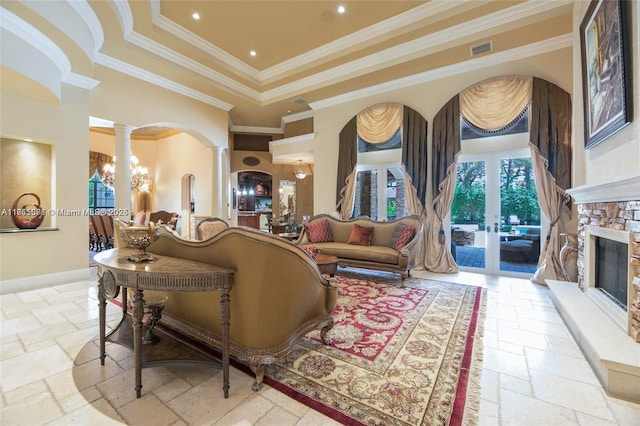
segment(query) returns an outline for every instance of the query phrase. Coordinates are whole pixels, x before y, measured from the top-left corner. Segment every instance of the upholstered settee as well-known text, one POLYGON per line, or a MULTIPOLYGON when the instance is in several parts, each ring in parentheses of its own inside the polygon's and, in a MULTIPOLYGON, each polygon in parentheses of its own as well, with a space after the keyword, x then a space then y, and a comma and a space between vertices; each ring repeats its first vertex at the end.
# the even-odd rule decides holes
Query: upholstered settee
POLYGON ((303 227, 300 237, 296 240, 296 244, 316 248, 323 254, 336 256, 338 260, 338 265, 387 271, 401 274, 403 277, 407 277, 411 268, 415 267, 422 231, 422 224, 419 216, 414 215, 387 222, 373 220, 366 217, 362 217, 350 220, 342 220, 326 214, 320 214, 310 219, 303 227), (401 228, 406 228, 403 233, 405 239, 393 244, 394 240, 401 228), (330 232, 313 232, 327 226, 330 232))
MULTIPOLYGON (((298 247, 281 239, 259 231, 242 228, 227 228, 211 238, 203 241, 183 240, 175 233, 164 227, 159 231, 161 237, 148 247, 147 252, 204 262, 235 270, 231 292, 230 351, 231 356, 248 364, 257 377, 252 389, 259 390, 263 382, 263 367, 287 355, 292 349, 299 338, 313 330, 321 330, 320 336, 326 344, 326 333, 333 325, 332 313, 337 301, 337 280, 323 278, 312 258, 298 247)), ((220 297, 219 292, 185 293, 170 292, 160 323, 217 348, 221 348, 220 297)), ((160 292, 144 292, 154 294, 160 292)))

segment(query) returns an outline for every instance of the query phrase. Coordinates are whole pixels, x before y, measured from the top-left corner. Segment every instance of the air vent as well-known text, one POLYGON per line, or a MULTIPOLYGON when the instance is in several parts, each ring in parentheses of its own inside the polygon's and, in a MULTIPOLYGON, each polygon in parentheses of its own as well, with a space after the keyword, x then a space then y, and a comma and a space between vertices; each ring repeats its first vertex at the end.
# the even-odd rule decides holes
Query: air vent
POLYGON ((293 99, 294 104, 295 103, 300 104, 306 103, 306 100, 304 98, 300 97, 293 99))
POLYGON ((476 56, 476 55, 492 51, 492 41, 488 41, 470 47, 470 50, 471 56, 476 56))

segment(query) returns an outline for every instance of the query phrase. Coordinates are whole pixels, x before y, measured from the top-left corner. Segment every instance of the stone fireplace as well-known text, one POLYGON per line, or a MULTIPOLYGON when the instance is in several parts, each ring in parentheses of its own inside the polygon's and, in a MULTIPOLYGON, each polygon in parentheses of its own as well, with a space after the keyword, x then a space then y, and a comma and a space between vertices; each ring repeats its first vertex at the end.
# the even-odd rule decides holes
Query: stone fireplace
POLYGON ((558 310, 604 388, 610 395, 640 403, 640 174, 611 183, 576 187, 568 191, 574 199, 578 210, 578 283, 547 280, 558 310), (622 267, 612 267, 611 263, 626 266, 626 273, 622 267), (599 256, 604 256, 604 261, 598 267, 599 256), (608 281, 604 284, 597 281, 608 281))

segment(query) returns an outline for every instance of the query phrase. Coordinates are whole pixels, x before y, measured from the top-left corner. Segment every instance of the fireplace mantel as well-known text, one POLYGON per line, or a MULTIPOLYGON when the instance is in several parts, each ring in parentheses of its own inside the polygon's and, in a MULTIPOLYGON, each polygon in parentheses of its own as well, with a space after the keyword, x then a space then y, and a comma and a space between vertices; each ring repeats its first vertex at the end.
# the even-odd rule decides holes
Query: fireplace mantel
POLYGON ((577 204, 600 202, 612 202, 638 200, 640 199, 640 174, 634 174, 618 180, 608 183, 592 185, 584 185, 568 189, 567 191, 574 199, 577 204))

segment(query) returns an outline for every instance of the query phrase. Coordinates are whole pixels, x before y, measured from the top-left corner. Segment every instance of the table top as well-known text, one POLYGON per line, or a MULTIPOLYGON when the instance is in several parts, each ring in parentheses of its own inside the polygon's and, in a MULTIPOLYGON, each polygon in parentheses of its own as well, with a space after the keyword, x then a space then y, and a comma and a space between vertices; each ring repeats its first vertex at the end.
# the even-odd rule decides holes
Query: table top
POLYGON ((321 254, 318 254, 314 260, 315 260, 316 264, 325 264, 336 263, 337 261, 337 257, 335 256, 323 254, 319 253, 321 254))
POLYGON ((182 291, 199 291, 219 289, 225 287, 230 287, 234 270, 213 265, 207 263, 172 257, 152 254, 155 260, 137 263, 127 260, 127 256, 135 254, 137 250, 130 248, 116 248, 97 253, 94 257, 95 262, 101 267, 116 273, 117 284, 126 287, 153 290, 182 291))

